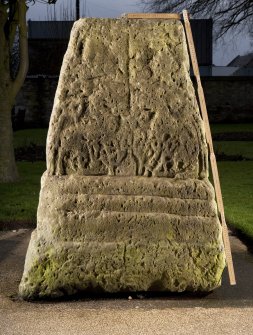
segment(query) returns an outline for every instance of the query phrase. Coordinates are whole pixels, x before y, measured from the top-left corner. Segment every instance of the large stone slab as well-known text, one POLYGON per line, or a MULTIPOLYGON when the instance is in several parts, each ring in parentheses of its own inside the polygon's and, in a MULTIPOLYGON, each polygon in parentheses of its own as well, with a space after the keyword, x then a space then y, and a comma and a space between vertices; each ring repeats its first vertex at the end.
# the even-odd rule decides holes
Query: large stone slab
POLYGON ((75 24, 62 69, 49 130, 47 160, 49 173, 58 175, 75 173, 87 175, 137 175, 167 177, 198 178, 207 176, 207 149, 194 91, 189 75, 189 62, 182 24, 177 21, 150 21, 136 20, 132 21, 101 19, 84 19, 75 24))
POLYGON ((189 62, 183 28, 181 22, 172 20, 82 19, 75 23, 63 64, 56 94, 47 142, 47 170, 42 177, 37 228, 34 232, 28 249, 24 272, 20 287, 20 295, 27 299, 68 295, 81 291, 92 291, 103 290, 108 292, 153 290, 176 291, 209 291, 219 286, 225 262, 221 231, 213 189, 208 179, 207 149, 203 127, 193 87, 189 75, 189 62))

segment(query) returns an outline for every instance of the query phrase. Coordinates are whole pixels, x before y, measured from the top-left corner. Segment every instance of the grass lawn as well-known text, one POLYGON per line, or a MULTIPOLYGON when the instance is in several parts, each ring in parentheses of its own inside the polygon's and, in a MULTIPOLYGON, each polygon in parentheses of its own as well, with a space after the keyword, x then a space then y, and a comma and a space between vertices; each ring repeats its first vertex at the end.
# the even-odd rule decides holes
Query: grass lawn
POLYGON ((218 165, 221 182, 225 211, 226 218, 228 223, 237 228, 247 235, 253 238, 253 161, 243 161, 241 162, 219 162, 218 165))
MULTIPOLYGON (((218 163, 225 208, 225 212, 228 223, 243 231, 244 233, 253 238, 253 161, 243 161, 239 162, 220 162, 218 163)), ((40 186, 40 178, 46 167, 44 162, 37 162, 33 163, 27 162, 19 162, 18 167, 21 179, 18 183, 12 184, 0 184, 0 209, 0 222, 36 222, 36 215, 40 186)))
MULTIPOLYGON (((252 238, 253 238, 253 161, 226 161, 218 163, 225 208, 225 213, 228 223, 239 229, 252 238)), ((33 163, 27 162, 19 162, 18 166, 20 177, 20 182, 13 184, 0 184, 0 222, 36 222, 36 215, 40 186, 40 178, 42 174, 46 169, 45 162, 37 162, 33 163)), ((219 152, 224 152, 228 155, 234 155, 238 154, 253 159, 253 142, 245 141, 217 141, 214 145, 219 152)), ((45 145, 47 129, 30 129, 14 132, 14 138, 15 147, 27 145, 32 142, 38 145, 45 145)), ((234 124, 230 125, 224 124, 214 126, 216 132, 235 131, 235 129, 240 129, 237 131, 253 131, 253 124, 248 124, 238 125, 234 124)))
POLYGON ((237 132, 253 132, 253 123, 243 123, 239 124, 211 124, 211 130, 212 134, 222 133, 237 132))
POLYGON ((0 222, 10 222, 15 221, 26 222, 36 222, 36 213, 37 209, 40 186, 40 178, 42 174, 46 168, 46 162, 37 162, 33 163, 27 162, 18 162, 17 164, 19 172, 20 177, 20 181, 16 183, 12 183, 0 184, 0 209, 0 222))
MULTIPOLYGON (((14 132, 14 144, 15 148, 20 147, 22 147, 28 145, 32 143, 39 145, 45 145, 46 141, 47 132, 48 128, 39 128, 37 129, 29 129, 21 130, 14 132)), ((253 132, 253 123, 245 123, 241 124, 211 124, 211 130, 213 134, 217 133, 240 132, 253 132)))
POLYGON ((46 144, 46 138, 48 129, 46 128, 40 128, 36 129, 27 129, 16 131, 14 133, 14 146, 15 148, 28 146, 32 143, 41 146, 45 146, 46 144))
POLYGON ((253 159, 253 141, 215 141, 214 144, 214 149, 216 153, 220 153, 222 152, 226 154, 227 155, 241 155, 246 158, 253 159))

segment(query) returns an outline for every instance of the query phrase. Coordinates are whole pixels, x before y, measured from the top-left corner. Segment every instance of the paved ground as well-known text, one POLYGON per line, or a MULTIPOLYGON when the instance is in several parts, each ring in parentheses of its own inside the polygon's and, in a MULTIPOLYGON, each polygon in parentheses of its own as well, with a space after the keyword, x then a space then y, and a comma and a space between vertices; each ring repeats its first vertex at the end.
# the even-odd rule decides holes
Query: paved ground
POLYGON ((63 335, 68 334, 89 335, 106 334, 115 335, 122 334, 126 335, 173 334, 188 335, 202 334, 227 334, 234 335, 245 334, 249 335, 253 334, 253 255, 248 253, 246 248, 236 237, 231 237, 232 247, 237 278, 237 286, 231 288, 228 284, 227 274, 225 270, 222 287, 205 297, 194 297, 183 295, 151 296, 133 296, 133 300, 128 300, 126 296, 103 297, 99 299, 89 298, 76 301, 70 301, 35 303, 21 302, 17 297, 17 289, 22 274, 25 255, 30 236, 31 230, 19 230, 15 232, 0 232, 0 335, 63 335))

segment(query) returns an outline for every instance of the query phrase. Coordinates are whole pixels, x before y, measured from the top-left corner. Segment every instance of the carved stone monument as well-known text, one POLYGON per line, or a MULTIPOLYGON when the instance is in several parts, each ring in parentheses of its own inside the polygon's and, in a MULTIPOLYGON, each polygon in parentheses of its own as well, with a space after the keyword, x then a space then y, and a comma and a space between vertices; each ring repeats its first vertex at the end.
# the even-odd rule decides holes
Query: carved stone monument
POLYGON ((33 232, 27 254, 24 272, 20 287, 20 295, 26 299, 70 295, 80 291, 106 291, 110 292, 127 291, 209 291, 219 286, 225 262, 220 223, 218 218, 213 188, 208 179, 208 155, 203 126, 189 72, 189 61, 184 32, 181 22, 174 20, 81 19, 75 23, 62 67, 47 139, 47 170, 42 177, 38 213, 37 229, 33 232))

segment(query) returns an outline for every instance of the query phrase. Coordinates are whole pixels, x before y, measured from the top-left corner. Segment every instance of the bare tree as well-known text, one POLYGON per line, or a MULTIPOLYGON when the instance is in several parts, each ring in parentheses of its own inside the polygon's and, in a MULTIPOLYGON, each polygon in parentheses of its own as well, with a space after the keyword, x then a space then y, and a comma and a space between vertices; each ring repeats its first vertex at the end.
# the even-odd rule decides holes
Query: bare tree
POLYGON ((253 15, 253 4, 252 0, 140 0, 144 5, 146 10, 160 12, 165 12, 182 11, 182 9, 187 8, 194 17, 208 18, 212 18, 216 24, 217 30, 216 38, 219 38, 230 30, 241 30, 246 28, 250 32, 253 15))
POLYGON ((80 0, 76 0, 76 19, 77 21, 80 17, 80 0))
MULTIPOLYGON (((15 101, 15 98, 21 87, 25 79, 28 69, 28 52, 27 31, 26 20, 27 4, 31 2, 35 3, 35 0, 0 0, 0 182, 6 182, 15 181, 18 176, 15 161, 13 143, 13 137, 11 119, 11 111, 15 101), (18 31, 19 36, 18 40, 19 60, 18 70, 13 74, 11 68, 13 49, 15 46, 15 37, 18 31)), ((54 3, 58 0, 40 0, 40 2, 50 3, 54 3)))
POLYGON ((47 12, 46 19, 48 21, 58 21, 56 20, 65 21, 74 21, 76 17, 75 10, 75 9, 72 2, 63 3, 65 2, 63 2, 58 9, 57 13, 53 8, 52 10, 52 6, 48 6, 47 8, 47 12))
POLYGON ((57 14, 53 9, 52 11, 52 6, 48 6, 47 11, 46 20, 49 21, 58 21, 56 20, 65 21, 73 21, 77 20, 81 17, 86 17, 86 10, 87 6, 86 4, 86 0, 84 1, 83 6, 84 7, 80 6, 80 0, 76 0, 75 2, 75 6, 73 6, 73 2, 69 1, 66 3, 63 2, 58 9, 57 14))

